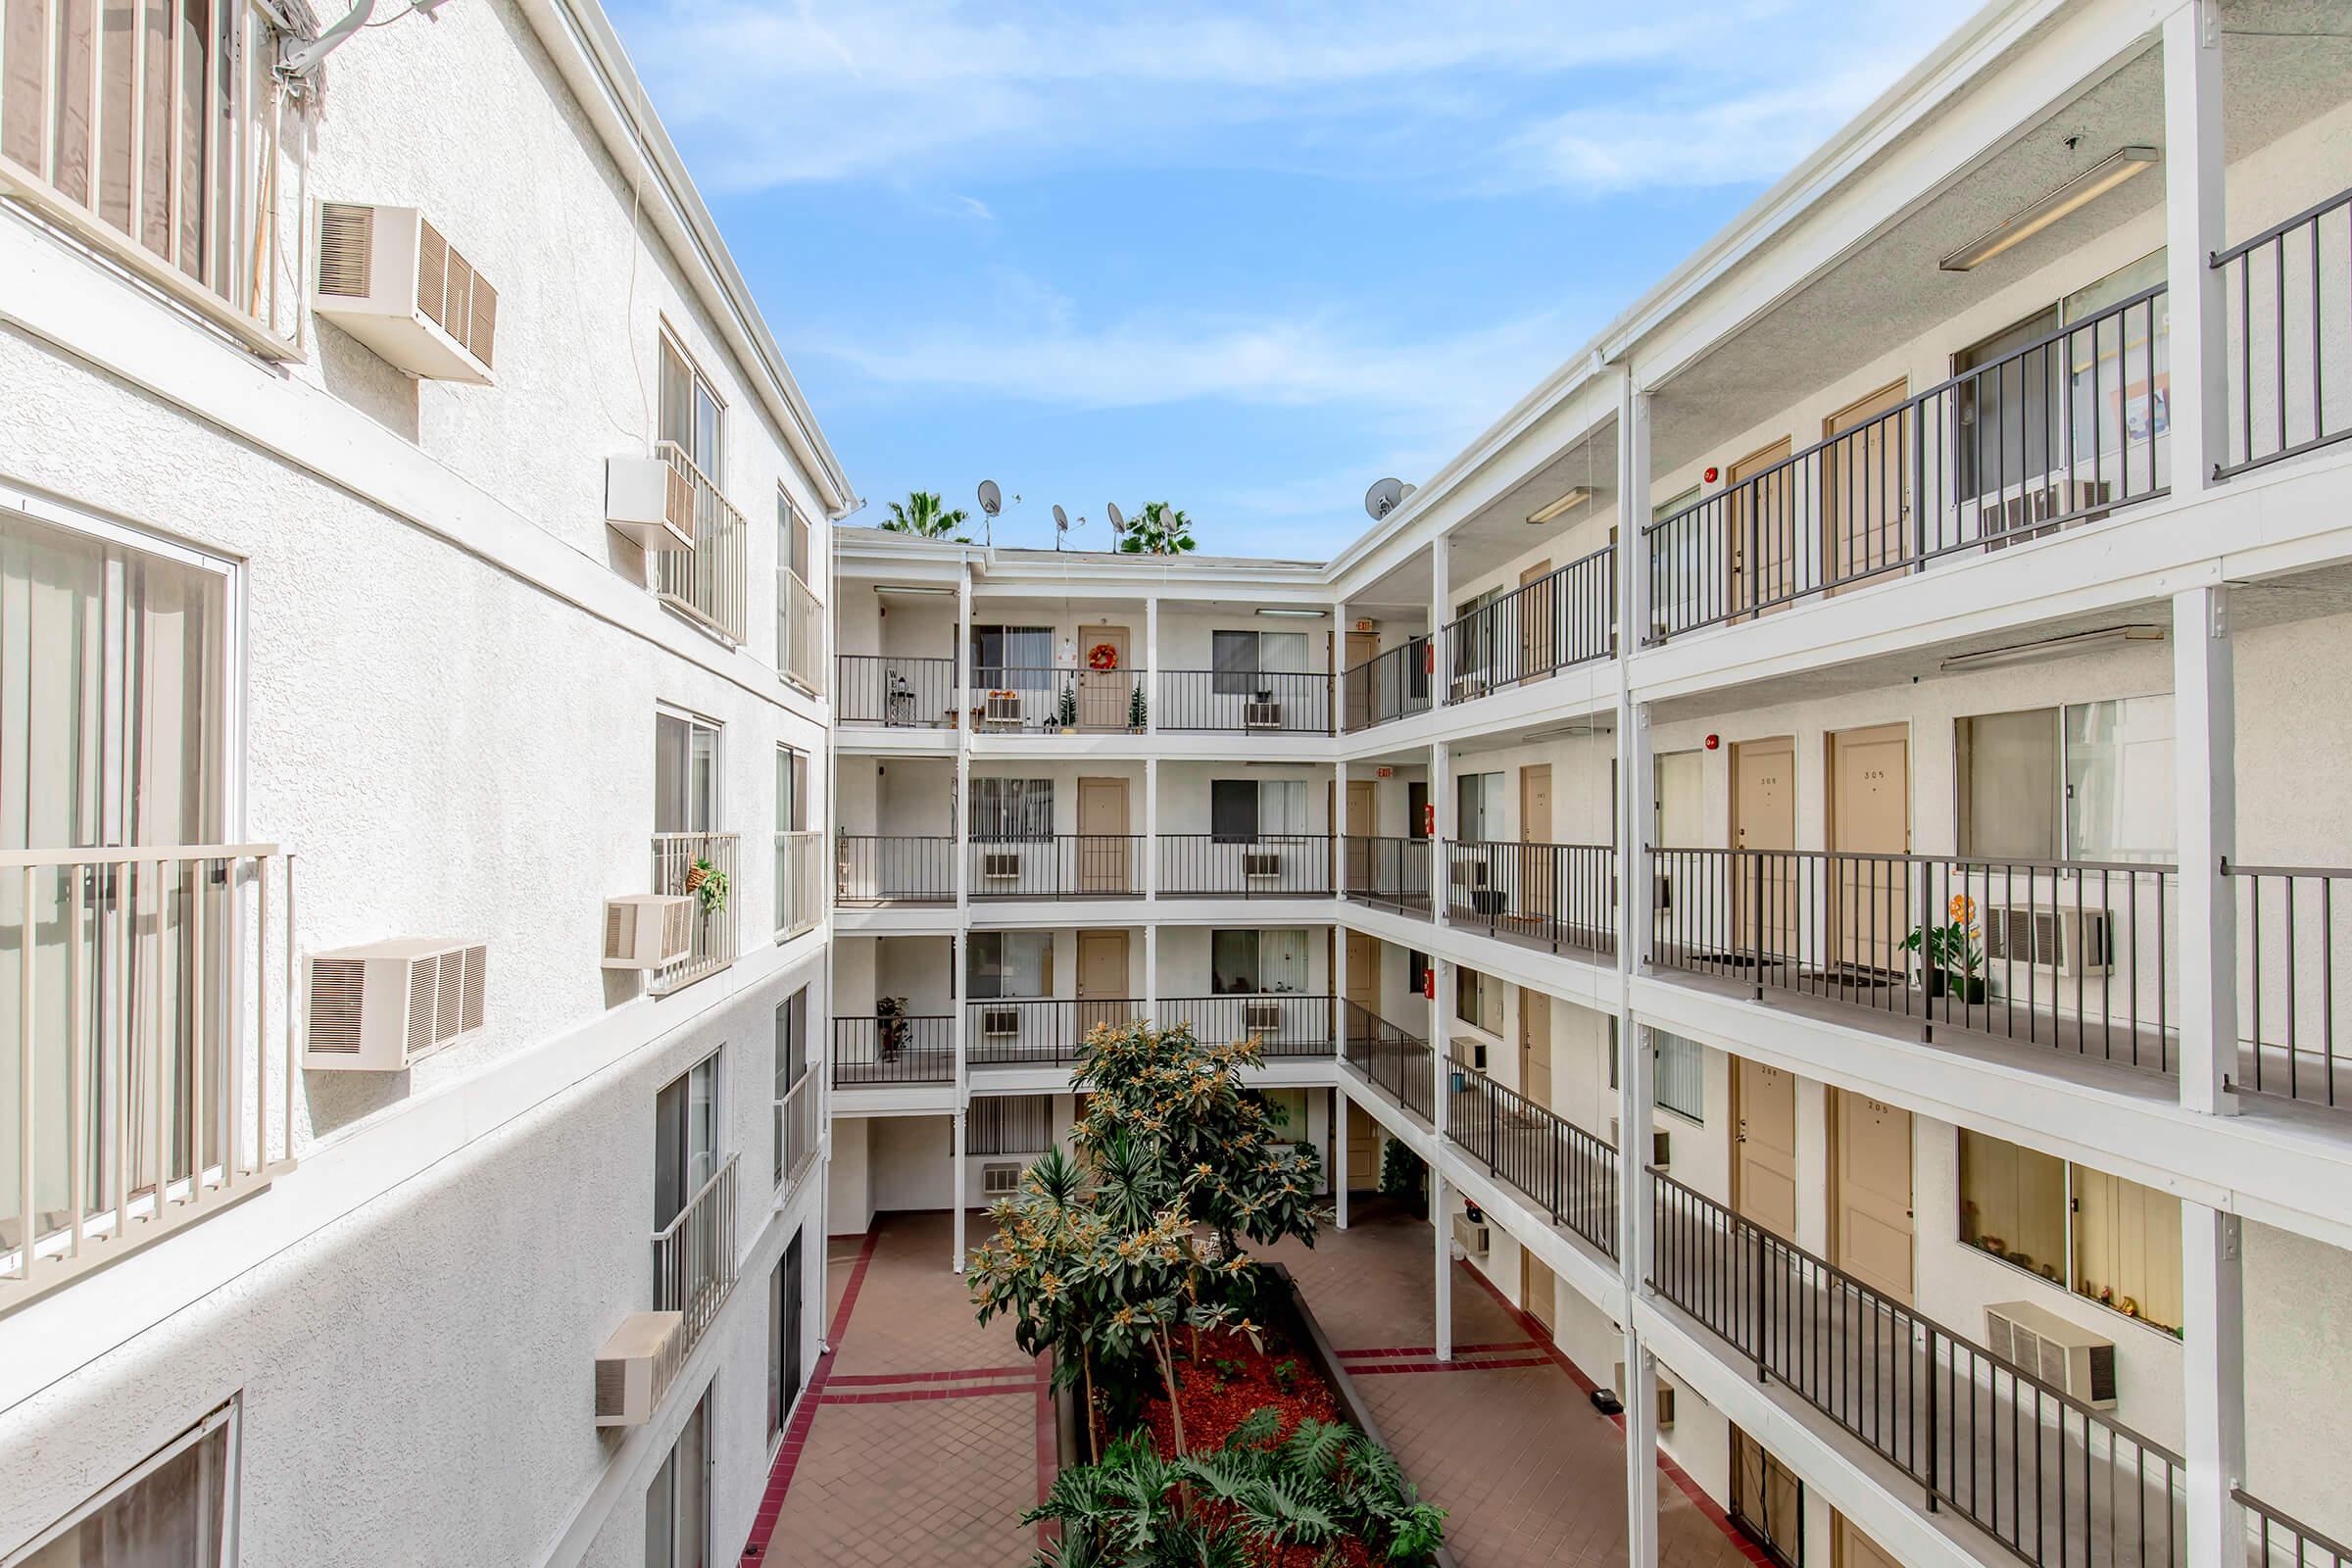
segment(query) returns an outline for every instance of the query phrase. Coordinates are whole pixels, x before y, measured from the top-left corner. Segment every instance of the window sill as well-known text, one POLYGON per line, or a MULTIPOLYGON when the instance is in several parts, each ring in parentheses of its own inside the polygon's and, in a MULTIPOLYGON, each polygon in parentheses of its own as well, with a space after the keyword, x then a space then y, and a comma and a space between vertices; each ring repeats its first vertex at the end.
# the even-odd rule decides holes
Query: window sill
POLYGON ((2034 1269, 2018 1263, 2005 1256, 1964 1240, 1955 1240, 1954 1244, 1965 1253, 1977 1256, 2030 1281, 2040 1290, 2068 1301, 2096 1310, 2106 1318, 2128 1324, 2179 1348, 2184 1344, 2183 1337, 2171 1329, 2126 1312, 2095 1298, 2083 1295, 2062 1281, 2054 1280, 2034 1269))

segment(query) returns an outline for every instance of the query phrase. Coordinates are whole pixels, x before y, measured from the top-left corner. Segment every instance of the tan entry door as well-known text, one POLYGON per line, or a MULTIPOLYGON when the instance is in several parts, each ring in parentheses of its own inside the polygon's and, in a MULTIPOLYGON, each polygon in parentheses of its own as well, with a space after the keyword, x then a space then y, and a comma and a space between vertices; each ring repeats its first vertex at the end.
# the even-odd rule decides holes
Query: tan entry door
MULTIPOLYGON (((1520 768, 1520 842, 1529 845, 1549 845, 1552 835, 1550 764, 1534 764, 1520 768)), ((1561 868, 1544 851, 1533 850, 1521 852, 1519 903, 1529 915, 1546 919, 1553 913, 1556 901, 1554 876, 1561 868)))
POLYGON ((1124 930, 1080 930, 1077 935, 1078 981, 1076 1014, 1080 1037, 1096 1026, 1121 1027, 1135 1009, 1130 996, 1129 934, 1124 930))
POLYGON ((1130 870, 1131 848, 1128 837, 1128 780, 1115 777, 1083 777, 1078 780, 1078 820, 1080 837, 1076 846, 1077 873, 1080 891, 1101 894, 1122 894, 1135 891, 1130 870))
POLYGON ((1348 781, 1345 821, 1344 889, 1373 891, 1375 871, 1382 868, 1376 862, 1377 852, 1372 842, 1376 821, 1376 784, 1370 779, 1351 779, 1348 781))
POLYGON ((1383 1134, 1377 1121, 1361 1106, 1349 1100, 1347 1106, 1348 1151, 1346 1178, 1349 1192, 1371 1192, 1378 1190, 1383 1134))
POLYGON ((1654 819, 1652 848, 1694 848, 1702 843, 1703 824, 1702 802, 1703 778, 1702 755, 1697 752, 1657 754, 1653 763, 1655 777, 1654 819))
POLYGON ((1550 998, 1546 992, 1520 988, 1520 1092, 1534 1104, 1552 1109, 1552 1042, 1550 998))
POLYGON ((1557 621, 1556 583, 1548 581, 1552 568, 1548 559, 1527 567, 1517 580, 1522 591, 1515 597, 1518 650, 1518 672, 1522 680, 1549 670, 1555 661, 1555 628, 1557 621))
POLYGON ((1346 934, 1348 970, 1347 999, 1368 1012, 1377 1014, 1382 991, 1381 956, 1383 947, 1378 939, 1350 928, 1346 934))
POLYGON ((1728 609, 1736 614, 1762 605, 1764 613, 1787 605, 1793 591, 1795 547, 1798 536, 1794 467, 1775 467, 1791 456, 1791 441, 1787 437, 1731 465, 1727 481, 1732 497, 1727 513, 1728 609))
MULTIPOLYGON (((1831 849, 1860 857, 1900 856, 1909 852, 1907 728, 1899 724, 1834 733, 1829 738, 1829 840, 1831 849)), ((1897 859, 1836 860, 1830 879, 1838 959, 1848 965, 1880 975, 1900 976, 1903 967, 1898 945, 1910 927, 1913 902, 1908 864, 1897 859)))
POLYGON ((1886 416, 1906 400, 1907 382, 1898 379, 1826 417, 1823 436, 1831 443, 1823 452, 1820 477, 1824 579, 1833 594, 1861 580, 1899 565, 1903 560, 1906 479, 1910 465, 1903 418, 1886 416))
MULTIPOLYGON (((1733 745, 1732 842, 1735 849, 1755 852, 1788 851, 1794 848, 1794 742, 1788 736, 1733 745)), ((1741 948, 1760 947, 1767 958, 1792 954, 1796 926, 1794 866, 1791 856, 1767 854, 1760 857, 1733 857, 1735 935, 1741 948)))
POLYGON ((1543 1326, 1548 1338, 1557 1338, 1557 1312, 1554 1275, 1524 1247, 1521 1250, 1522 1270, 1522 1302, 1525 1310, 1543 1326))
MULTIPOLYGON (((1344 726, 1350 731, 1370 725, 1372 714, 1372 687, 1371 672, 1367 671, 1363 676, 1344 681, 1344 726)), ((1351 632, 1347 635, 1344 675, 1370 662, 1379 653, 1377 633, 1351 632)))
POLYGON ((1834 1163, 1832 1259, 1840 1267, 1896 1301, 1909 1304, 1914 1289, 1913 1128, 1911 1113, 1859 1095, 1833 1090, 1834 1163))
POLYGON ((1128 630, 1123 626, 1080 626, 1079 631, 1080 667, 1077 709, 1078 727, 1085 730, 1125 730, 1129 728, 1131 684, 1134 678, 1128 667, 1128 630), (1106 645, 1114 650, 1113 667, 1104 671, 1093 668, 1094 649, 1106 645))
POLYGON ((1802 1487, 1795 1474, 1737 1426, 1733 1430, 1732 1516, 1774 1549, 1783 1561, 1793 1563, 1802 1560, 1802 1487))
POLYGON ((1898 1559, 1879 1545, 1842 1516, 1838 1516, 1834 1536, 1833 1568, 1904 1568, 1898 1559))
POLYGON ((1735 1206, 1738 1212, 1787 1240, 1793 1241, 1796 1226, 1795 1115, 1794 1076, 1774 1067, 1744 1058, 1735 1058, 1735 1206))

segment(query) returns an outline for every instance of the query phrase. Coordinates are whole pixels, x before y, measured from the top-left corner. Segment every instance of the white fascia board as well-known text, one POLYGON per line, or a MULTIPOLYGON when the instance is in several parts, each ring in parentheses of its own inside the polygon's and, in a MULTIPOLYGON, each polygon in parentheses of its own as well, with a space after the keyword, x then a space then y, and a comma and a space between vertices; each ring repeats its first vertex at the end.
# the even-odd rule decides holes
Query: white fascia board
POLYGON ((519 0, 520 7, 612 156, 624 170, 643 157, 654 174, 659 198, 645 209, 740 364, 752 370, 762 404, 796 457, 816 482, 830 520, 837 520, 861 507, 795 379, 735 262, 598 0, 519 0))

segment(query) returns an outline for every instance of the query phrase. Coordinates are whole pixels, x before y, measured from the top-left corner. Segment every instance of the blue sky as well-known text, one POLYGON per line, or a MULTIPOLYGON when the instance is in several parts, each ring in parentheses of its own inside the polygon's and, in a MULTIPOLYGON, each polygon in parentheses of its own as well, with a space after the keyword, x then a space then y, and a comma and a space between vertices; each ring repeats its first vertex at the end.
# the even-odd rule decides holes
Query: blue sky
POLYGON ((1191 514, 1203 551, 1325 558, 1361 530, 1360 493, 1383 473, 1422 479, 1788 168, 1908 69, 1972 9, 1960 0, 1675 0, 1668 4, 1195 5, 616 0, 614 19, 866 508, 866 523, 914 487, 968 508, 984 476, 1025 499, 998 524, 999 542, 1050 544, 1052 504, 1092 519, 1071 543, 1106 549, 1103 504, 1167 499, 1191 514))

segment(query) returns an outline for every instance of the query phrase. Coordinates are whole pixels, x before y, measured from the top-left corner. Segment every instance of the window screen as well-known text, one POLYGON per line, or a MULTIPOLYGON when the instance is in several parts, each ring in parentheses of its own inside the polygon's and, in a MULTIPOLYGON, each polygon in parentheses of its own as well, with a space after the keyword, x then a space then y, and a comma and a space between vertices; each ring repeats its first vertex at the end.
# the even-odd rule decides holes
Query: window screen
POLYGON ((1259 830, 1259 800, 1258 781, 1250 779, 1216 779, 1211 781, 1211 835, 1218 842, 1250 842, 1257 837, 1259 830))
POLYGON ((974 626, 971 631, 971 651, 974 681, 985 690, 1047 690, 1052 686, 1054 658, 1051 627, 974 626))
POLYGON ((2056 859, 2059 855, 2059 712, 2055 708, 1964 717, 1957 720, 1959 851, 1963 856, 1990 859, 2056 859))
POLYGON ((2171 858, 2175 846, 2173 704, 2170 694, 2071 706, 2066 710, 2066 775, 2069 857, 2088 860, 2163 860, 2171 858))
POLYGON ((1054 780, 991 778, 970 779, 969 835, 975 839, 1045 839, 1054 836, 1054 780))
POLYGON ((1041 998, 1051 995, 1053 932, 975 932, 967 942, 967 995, 974 1000, 1007 1000, 1041 998))
POLYGON ((993 1156, 1019 1154, 1041 1154, 1054 1145, 1052 1095, 1028 1096, 985 1096, 972 1099, 967 1123, 967 1154, 993 1156))
POLYGON ((1657 1105, 1696 1122, 1704 1121, 1704 1051, 1697 1043, 1663 1031, 1651 1030, 1650 1035, 1654 1052, 1655 1071, 1655 1098, 1657 1105))

